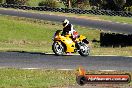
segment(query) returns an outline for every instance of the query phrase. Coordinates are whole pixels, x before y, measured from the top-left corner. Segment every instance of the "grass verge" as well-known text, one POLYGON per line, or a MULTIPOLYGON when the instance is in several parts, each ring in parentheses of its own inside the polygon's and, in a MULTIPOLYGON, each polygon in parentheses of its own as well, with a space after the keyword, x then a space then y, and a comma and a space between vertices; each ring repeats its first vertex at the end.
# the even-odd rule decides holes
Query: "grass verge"
MULTIPOLYGON (((16 17, 6 16, 0 15, 0 36, 1 34, 0 41, 0 50, 3 51, 23 51, 40 52, 46 52, 51 53, 52 51, 51 47, 53 42, 52 40, 52 36, 53 36, 55 31, 59 29, 62 29, 62 25, 59 23, 52 22, 48 21, 32 19, 16 17)), ((127 56, 131 56, 132 54, 132 47, 116 48, 110 48, 112 47, 107 48, 103 48, 99 46, 99 43, 92 43, 92 42, 90 43, 91 49, 91 54, 94 55, 114 55, 127 56)), ((75 27, 79 33, 85 35, 91 42, 94 38, 95 39, 99 41, 100 37, 100 31, 98 30, 93 30, 92 28, 88 28, 79 26, 75 26, 75 27)))
POLYGON ((75 75, 73 71, 65 71, 49 70, 30 70, 14 69, 0 69, 0 88, 46 88, 57 87, 70 86, 75 84, 75 75))
MULTIPOLYGON (((47 21, 31 19, 15 17, 5 16, 0 15, 0 34, 1 35, 0 40, 0 45, 1 45, 0 49, 3 50, 10 50, 14 49, 19 50, 25 49, 30 51, 31 50, 47 52, 51 52, 51 48, 53 41, 52 43, 52 38, 54 34, 55 31, 59 29, 62 29, 62 25, 58 23, 55 23, 47 21)), ((89 29, 84 27, 76 26, 75 26, 77 30, 80 34, 84 34, 85 36, 89 37, 90 40, 95 39, 99 40, 99 35, 100 31, 96 30, 89 29)))
MULTIPOLYGON (((62 87, 60 88, 66 87, 70 87, 77 88, 73 86, 78 86, 79 88, 79 85, 77 85, 76 80, 76 74, 75 76, 76 71, 68 71, 52 70, 47 70, 41 69, 31 70, 15 69, 0 69, 0 88, 45 88, 62 87)), ((92 71, 88 71, 88 74, 120 74, 129 73, 132 77, 132 72, 119 71, 117 72, 118 71, 112 72, 92 71)), ((130 84, 112 84, 113 88, 115 86, 119 87, 119 86, 123 87, 124 86, 127 88, 132 86, 132 83, 128 83, 130 84)), ((105 86, 102 84, 95 84, 97 88, 98 87, 105 87, 106 85, 105 86)), ((92 87, 91 88, 95 86, 90 84, 88 85, 92 87)), ((107 87, 111 86, 111 84, 107 84, 107 87)), ((89 88, 91 87, 87 87, 89 88)))

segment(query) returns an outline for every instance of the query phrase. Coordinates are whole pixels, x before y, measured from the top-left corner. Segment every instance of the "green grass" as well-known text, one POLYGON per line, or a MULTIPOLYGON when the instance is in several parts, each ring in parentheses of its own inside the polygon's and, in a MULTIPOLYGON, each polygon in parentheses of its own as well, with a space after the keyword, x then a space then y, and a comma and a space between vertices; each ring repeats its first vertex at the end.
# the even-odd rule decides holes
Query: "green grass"
POLYGON ((132 24, 132 20, 131 17, 126 17, 114 16, 97 16, 102 19, 106 20, 110 21, 108 20, 115 22, 125 23, 132 24))
POLYGON ((91 53, 93 55, 111 55, 124 56, 132 56, 132 47, 124 47, 120 48, 120 47, 115 48, 109 47, 101 47, 97 48, 91 48, 93 49, 91 53))
MULTIPOLYGON (((57 23, 50 22, 46 21, 42 21, 30 19, 20 18, 16 17, 2 16, 1 14, 0 19, 0 36, 1 34, 0 41, 0 49, 3 50, 4 50, 5 47, 5 50, 14 50, 12 49, 19 50, 23 50, 21 49, 28 50, 33 50, 47 52, 52 51, 51 48, 52 43, 52 38, 54 34, 55 31, 62 28, 61 24, 57 23)), ((84 34, 85 36, 89 37, 90 40, 95 39, 99 40, 99 35, 100 31, 89 29, 88 31, 88 28, 76 26, 76 30, 77 28, 80 34, 84 34), (96 35, 92 35, 95 34, 96 32, 96 35), (86 31, 85 33, 83 32, 86 31)))
MULTIPOLYGON (((62 29, 62 27, 61 23, 57 23, 48 21, 44 21, 40 20, 23 18, 17 17, 6 16, 0 15, 0 36, 1 34, 0 41, 0 51, 24 51, 35 52, 39 52, 52 53, 52 51, 51 47, 53 42, 52 39, 53 36, 55 31, 59 29, 62 29)), ((93 30, 92 28, 88 28, 79 26, 75 26, 75 27, 79 33, 80 34, 82 34, 86 36, 90 42, 91 51, 91 55, 111 55, 128 56, 132 56, 132 47, 114 48, 111 47, 107 48, 103 48, 99 46, 99 43, 92 43, 91 41, 94 39, 99 40, 100 38, 100 31, 98 30, 93 30)))
POLYGON ((33 21, 27 22, 29 21, 24 21, 21 19, 20 21, 19 17, 17 20, 17 17, 15 18, 8 17, 4 16, 0 16, 0 32, 1 30, 0 35, 1 35, 0 40, 0 45, 4 45, 0 48, 7 47, 5 46, 12 48, 10 47, 19 48, 17 47, 21 48, 26 47, 24 48, 28 47, 34 49, 35 47, 38 48, 46 47, 50 46, 47 44, 51 44, 52 41, 51 40, 53 33, 54 35, 55 30, 59 29, 59 27, 58 26, 54 26, 54 24, 50 23, 52 24, 44 23, 44 22, 40 24, 35 22, 35 20, 33 21))
MULTIPOLYGON (((48 88, 57 87, 61 88, 65 87, 69 87, 73 86, 71 87, 77 86, 76 79, 76 75, 75 75, 77 71, 73 70, 75 71, 68 71, 52 70, 46 70, 42 69, 34 70, 28 70, 16 69, 12 69, 14 68, 10 69, 6 68, 7 69, 0 69, 0 88, 48 88)), ((111 72, 97 71, 87 71, 88 74, 122 74, 129 73, 132 77, 132 72, 120 71, 111 72)), ((126 88, 130 87, 131 86, 132 86, 131 82, 130 84, 119 84, 121 85, 117 84, 120 86, 126 86, 126 88)), ((95 85, 98 87, 99 85, 99 87, 103 86, 99 84, 95 85)), ((95 87, 90 84, 88 84, 89 86, 93 87, 95 87)), ((110 84, 107 84, 107 88, 109 85, 110 84)))
POLYGON ((63 86, 67 86, 74 85, 76 81, 75 80, 76 77, 73 71, 65 71, 49 70, 29 70, 13 69, 0 69, 0 88, 48 88, 55 87, 59 86, 59 87, 63 86))

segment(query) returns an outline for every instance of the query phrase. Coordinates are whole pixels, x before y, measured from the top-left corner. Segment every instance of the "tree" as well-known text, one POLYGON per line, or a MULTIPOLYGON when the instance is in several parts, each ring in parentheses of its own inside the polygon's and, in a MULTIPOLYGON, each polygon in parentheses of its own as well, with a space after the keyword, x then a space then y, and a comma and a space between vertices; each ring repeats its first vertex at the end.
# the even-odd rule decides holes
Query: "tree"
POLYGON ((72 4, 72 0, 62 0, 62 1, 67 8, 71 8, 72 6, 71 2, 72 4))
POLYGON ((124 0, 114 0, 115 4, 120 7, 123 7, 125 5, 126 1, 124 0))
POLYGON ((92 4, 92 5, 97 6, 101 9, 108 10, 112 10, 116 11, 123 10, 124 6, 126 2, 125 0, 91 0, 92 4))
POLYGON ((89 0, 77 0, 77 7, 81 9, 89 9, 90 8, 90 4, 89 0))
POLYGON ((71 8, 71 0, 67 0, 68 6, 68 8, 71 8))
POLYGON ((132 0, 126 0, 125 7, 128 7, 132 6, 132 0))

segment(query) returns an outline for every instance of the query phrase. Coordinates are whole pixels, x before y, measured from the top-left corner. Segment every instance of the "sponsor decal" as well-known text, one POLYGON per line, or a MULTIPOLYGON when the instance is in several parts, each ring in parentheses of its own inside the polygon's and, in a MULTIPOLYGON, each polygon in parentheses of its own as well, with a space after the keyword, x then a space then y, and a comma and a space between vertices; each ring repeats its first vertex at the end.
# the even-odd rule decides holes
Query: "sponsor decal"
POLYGON ((89 84, 94 83, 113 83, 111 84, 117 83, 115 84, 120 83, 130 83, 131 79, 131 78, 130 74, 86 74, 86 72, 83 68, 79 68, 78 73, 76 75, 76 80, 79 85, 89 84))

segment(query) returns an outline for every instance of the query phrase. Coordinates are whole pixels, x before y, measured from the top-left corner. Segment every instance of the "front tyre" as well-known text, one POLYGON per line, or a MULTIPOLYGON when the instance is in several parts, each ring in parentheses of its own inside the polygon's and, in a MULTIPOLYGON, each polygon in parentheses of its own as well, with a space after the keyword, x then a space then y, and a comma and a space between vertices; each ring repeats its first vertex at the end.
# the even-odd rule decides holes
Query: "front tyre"
POLYGON ((54 42, 52 46, 52 49, 55 54, 55 55, 59 56, 63 55, 64 51, 64 48, 62 44, 58 42, 54 42))
POLYGON ((90 48, 86 45, 88 44, 82 43, 80 46, 79 54, 82 56, 88 56, 90 53, 90 48))

